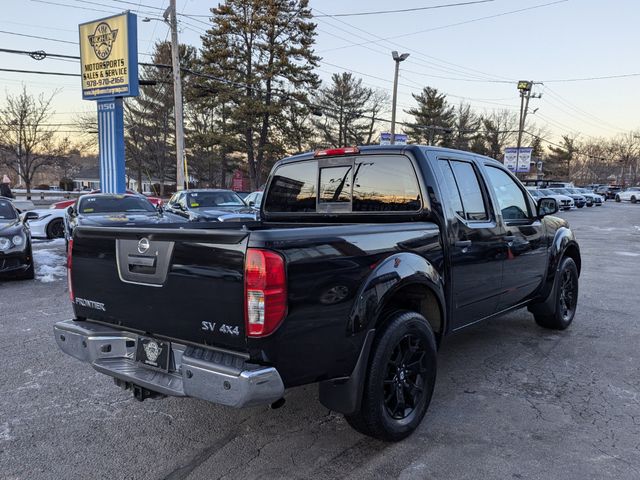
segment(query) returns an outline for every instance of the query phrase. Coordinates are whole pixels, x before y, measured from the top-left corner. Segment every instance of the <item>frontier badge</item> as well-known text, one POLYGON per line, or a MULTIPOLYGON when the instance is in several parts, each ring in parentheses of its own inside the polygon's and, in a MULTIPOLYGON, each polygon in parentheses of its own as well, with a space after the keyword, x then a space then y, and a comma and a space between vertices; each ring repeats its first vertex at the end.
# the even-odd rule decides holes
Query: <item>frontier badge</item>
POLYGON ((89 35, 88 39, 97 57, 101 60, 106 60, 111 53, 118 31, 118 29, 112 30, 108 24, 104 22, 100 22, 97 26, 93 35, 89 35))

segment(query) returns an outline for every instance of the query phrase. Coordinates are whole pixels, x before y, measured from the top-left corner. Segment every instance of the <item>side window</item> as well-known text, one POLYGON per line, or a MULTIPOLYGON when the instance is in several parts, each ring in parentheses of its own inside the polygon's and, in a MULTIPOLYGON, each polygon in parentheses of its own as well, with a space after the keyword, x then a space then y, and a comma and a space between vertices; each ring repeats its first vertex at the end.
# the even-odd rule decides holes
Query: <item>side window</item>
POLYGON ((265 202, 265 210, 269 212, 291 212, 295 213, 304 212, 316 212, 316 182, 318 165, 316 161, 305 161, 301 162, 283 165, 276 170, 272 179, 265 202))
POLYGON ((472 221, 485 221, 489 219, 481 187, 475 169, 471 163, 460 161, 451 161, 450 163, 453 171, 460 196, 462 200, 464 211, 464 219, 472 221))
POLYGON ((409 212, 420 210, 422 203, 418 181, 410 160, 406 157, 399 155, 395 156, 375 157, 361 157, 356 161, 354 169, 353 193, 352 212, 376 212, 399 211, 409 212))
POLYGON ((501 211, 504 220, 515 220, 530 219, 529 207, 524 193, 515 182, 507 173, 500 169, 492 166, 487 166, 487 173, 496 195, 499 207, 501 211))
POLYGON ((186 194, 182 193, 180 193, 177 199, 177 203, 182 207, 183 207, 185 210, 187 206, 186 201, 186 194))
POLYGON ((465 215, 463 205, 453 172, 449 163, 447 160, 438 160, 438 163, 447 192, 446 197, 447 201, 451 203, 452 208, 455 213, 465 219, 465 215))

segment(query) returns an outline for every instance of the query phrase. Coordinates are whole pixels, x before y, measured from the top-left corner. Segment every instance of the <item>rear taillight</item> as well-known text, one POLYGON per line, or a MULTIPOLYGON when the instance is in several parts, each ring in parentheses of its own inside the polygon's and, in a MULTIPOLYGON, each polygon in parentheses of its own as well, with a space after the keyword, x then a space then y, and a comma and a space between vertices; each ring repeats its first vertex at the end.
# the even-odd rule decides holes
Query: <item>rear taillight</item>
POLYGON ((69 294, 72 304, 75 300, 73 291, 72 280, 72 272, 71 274, 72 266, 72 259, 73 239, 68 240, 67 257, 67 279, 69 294))
POLYGON ((287 298, 286 279, 284 259, 278 254, 272 251, 250 248, 247 251, 245 266, 245 311, 246 331, 248 336, 255 337, 265 336, 275 331, 282 321, 287 311, 287 298))
POLYGON ((314 153, 314 157, 338 156, 358 154, 360 150, 356 147, 340 147, 342 148, 337 148, 322 150, 318 150, 314 153))

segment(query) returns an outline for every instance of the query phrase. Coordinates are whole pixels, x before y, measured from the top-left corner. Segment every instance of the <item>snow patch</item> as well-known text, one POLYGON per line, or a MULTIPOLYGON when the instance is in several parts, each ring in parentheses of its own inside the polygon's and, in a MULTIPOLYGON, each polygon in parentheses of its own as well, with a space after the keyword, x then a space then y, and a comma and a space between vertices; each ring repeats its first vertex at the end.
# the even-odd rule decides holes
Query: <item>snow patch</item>
POLYGON ((60 247, 65 245, 64 239, 57 239, 52 241, 38 244, 33 252, 36 274, 36 279, 44 283, 48 283, 64 279, 66 276, 66 257, 63 251, 60 247))

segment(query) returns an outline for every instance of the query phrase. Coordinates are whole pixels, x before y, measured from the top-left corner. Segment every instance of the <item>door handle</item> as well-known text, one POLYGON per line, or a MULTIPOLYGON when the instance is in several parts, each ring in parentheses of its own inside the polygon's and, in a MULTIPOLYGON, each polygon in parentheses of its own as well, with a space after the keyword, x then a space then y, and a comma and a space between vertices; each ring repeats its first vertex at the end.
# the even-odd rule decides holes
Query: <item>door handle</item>
POLYGON ((460 240, 458 241, 457 241, 453 244, 457 247, 464 248, 471 246, 472 242, 471 240, 460 240))

